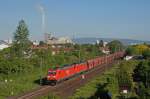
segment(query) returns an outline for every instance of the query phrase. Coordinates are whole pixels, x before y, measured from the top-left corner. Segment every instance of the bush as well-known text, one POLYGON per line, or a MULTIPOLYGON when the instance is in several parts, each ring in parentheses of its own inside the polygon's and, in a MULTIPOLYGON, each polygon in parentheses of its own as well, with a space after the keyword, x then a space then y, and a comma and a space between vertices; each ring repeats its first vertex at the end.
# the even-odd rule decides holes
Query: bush
POLYGON ((142 54, 145 59, 149 59, 150 57, 150 49, 146 49, 148 50, 145 50, 142 54))
POLYGON ((14 59, 8 59, 10 60, 4 59, 0 61, 0 73, 7 74, 19 72, 25 72, 30 71, 33 67, 28 61, 28 59, 16 58, 14 59))

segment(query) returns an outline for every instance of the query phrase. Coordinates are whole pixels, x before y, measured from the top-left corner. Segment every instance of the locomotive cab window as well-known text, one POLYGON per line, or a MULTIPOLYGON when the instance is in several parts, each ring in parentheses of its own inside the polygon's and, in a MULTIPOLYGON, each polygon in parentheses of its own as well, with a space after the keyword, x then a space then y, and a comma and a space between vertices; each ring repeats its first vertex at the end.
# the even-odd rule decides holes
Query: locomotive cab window
POLYGON ((56 75, 56 71, 51 71, 47 73, 50 75, 56 75))

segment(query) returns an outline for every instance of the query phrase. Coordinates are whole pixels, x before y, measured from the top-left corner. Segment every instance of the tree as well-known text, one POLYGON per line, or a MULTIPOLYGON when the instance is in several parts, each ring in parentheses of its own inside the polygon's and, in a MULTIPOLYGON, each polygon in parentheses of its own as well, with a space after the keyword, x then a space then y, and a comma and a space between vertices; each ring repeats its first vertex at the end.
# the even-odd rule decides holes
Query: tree
POLYGON ((150 62, 148 61, 143 61, 139 63, 134 70, 134 77, 135 81, 139 81, 144 83, 143 84, 146 86, 144 87, 150 87, 150 79, 149 81, 150 75, 150 62))
POLYGON ((150 49, 148 49, 144 51, 143 52, 142 54, 145 59, 146 59, 150 58, 150 49))
POLYGON ((150 78, 149 80, 150 76, 150 61, 146 60, 141 62, 136 66, 136 68, 134 70, 134 75, 133 73, 134 81, 138 82, 137 85, 138 85, 137 90, 137 94, 139 97, 139 99, 150 99, 150 78))
POLYGON ((143 55, 141 54, 146 50, 150 49, 149 48, 147 45, 143 44, 138 44, 140 45, 136 45, 135 47, 137 50, 139 55, 143 55))
POLYGON ((140 99, 148 99, 146 96, 146 89, 144 85, 142 84, 144 83, 139 83, 138 88, 138 92, 139 90, 138 94, 140 99))
POLYGON ((117 73, 118 82, 120 89, 124 88, 128 88, 126 89, 131 90, 132 84, 131 78, 125 67, 127 64, 122 63, 121 65, 120 63, 120 67, 118 72, 117 73))
POLYGON ((135 47, 129 46, 126 50, 126 54, 129 55, 133 55, 138 54, 137 49, 135 47))
POLYGON ((75 50, 79 50, 81 45, 77 44, 75 44, 74 47, 75 50))
POLYGON ((24 20, 20 20, 22 21, 19 21, 19 24, 17 28, 15 33, 14 34, 13 49, 15 54, 19 57, 23 57, 25 53, 27 53, 28 50, 30 45, 30 42, 28 38, 29 36, 29 31, 26 24, 24 20))
POLYGON ((45 41, 40 41, 39 44, 40 46, 47 45, 43 42, 45 41))
POLYGON ((116 40, 114 40, 107 44, 107 45, 109 48, 112 54, 113 53, 119 51, 121 51, 123 49, 123 45, 120 41, 116 40))

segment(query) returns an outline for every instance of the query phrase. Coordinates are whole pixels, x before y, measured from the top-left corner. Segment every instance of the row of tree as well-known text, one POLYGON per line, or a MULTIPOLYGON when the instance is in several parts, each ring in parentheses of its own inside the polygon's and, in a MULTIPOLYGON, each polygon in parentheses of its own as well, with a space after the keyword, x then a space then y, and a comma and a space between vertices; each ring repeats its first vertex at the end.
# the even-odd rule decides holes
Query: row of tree
MULTIPOLYGON (((32 50, 31 47, 32 44, 30 40, 29 39, 29 31, 27 26, 24 20, 20 20, 16 30, 14 34, 14 37, 12 46, 0 52, 0 73, 7 74, 18 72, 24 72, 32 70, 32 68, 36 67, 40 67, 41 63, 40 61, 44 61, 42 63, 42 65, 49 67, 47 66, 60 65, 64 65, 64 64, 76 62, 82 60, 86 60, 90 58, 94 58, 95 56, 99 56, 103 54, 99 49, 100 45, 85 44, 81 45, 78 44, 74 45, 67 44, 66 47, 72 47, 74 50, 70 52, 67 52, 61 51, 60 54, 52 56, 52 52, 50 48, 46 49, 40 49, 32 50)), ((122 50, 123 48, 122 42, 115 40, 109 43, 108 43, 107 47, 110 49, 111 53, 122 50)), ((44 41, 39 44, 41 45, 45 45, 44 41)))
MULTIPOLYGON (((133 95, 135 97, 132 99, 150 99, 150 78, 149 80, 150 76, 150 61, 148 60, 144 60, 135 64, 137 64, 138 65, 132 64, 129 62, 131 64, 128 64, 128 62, 124 62, 121 64, 120 65, 118 69, 116 77, 118 78, 118 83, 121 93, 121 99, 127 99, 123 96, 128 95, 126 94, 122 94, 122 90, 128 90, 128 94, 129 96, 129 92, 131 96, 133 95), (132 94, 135 93, 137 94, 135 95, 132 94), (130 67, 133 66, 132 68, 130 67)), ((126 98, 128 99, 130 99, 130 98, 126 98)))
POLYGON ((146 57, 146 59, 150 58, 150 48, 148 44, 140 44, 138 45, 130 46, 126 49, 126 53, 129 55, 143 55, 145 59, 146 57))
MULTIPOLYGON (((96 46, 92 45, 77 45, 73 46, 75 50, 75 51, 64 53, 64 51, 60 52, 60 54, 52 56, 52 52, 50 48, 48 49, 40 49, 32 50, 31 47, 31 43, 29 39, 29 31, 27 26, 24 20, 20 20, 22 21, 19 21, 19 24, 14 34, 14 38, 12 46, 2 51, 0 51, 0 74, 5 74, 16 73, 27 72, 32 70, 32 69, 40 67, 42 60, 42 65, 47 68, 52 67, 52 68, 58 65, 59 65, 63 66, 64 64, 76 62, 80 59, 78 58, 84 59, 82 60, 89 58, 87 57, 92 57, 100 55, 101 53, 96 46), (83 54, 80 54, 81 53, 83 54)), ((65 45, 69 47, 73 45, 65 45)), ((41 42, 41 45, 45 44, 41 42)))
POLYGON ((136 81, 137 83, 137 94, 139 95, 140 99, 150 99, 150 78, 149 80, 150 76, 150 61, 149 60, 145 60, 145 61, 140 62, 136 67, 134 71, 134 75, 133 75, 135 83, 136 81))

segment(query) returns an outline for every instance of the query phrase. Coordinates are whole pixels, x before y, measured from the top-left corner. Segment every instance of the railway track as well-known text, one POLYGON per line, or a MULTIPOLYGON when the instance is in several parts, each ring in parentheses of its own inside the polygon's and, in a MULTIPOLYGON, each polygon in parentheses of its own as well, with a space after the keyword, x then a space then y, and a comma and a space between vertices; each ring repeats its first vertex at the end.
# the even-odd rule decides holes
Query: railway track
POLYGON ((118 61, 114 61, 114 62, 98 66, 95 68, 89 71, 84 74, 85 75, 85 79, 81 79, 83 78, 79 75, 71 79, 64 81, 60 83, 55 86, 47 86, 49 85, 42 86, 30 92, 20 95, 21 96, 8 97, 8 99, 37 99, 41 96, 42 96, 46 95, 51 92, 54 93, 59 96, 63 99, 66 99, 74 93, 76 89, 81 87, 82 86, 90 80, 97 75, 102 73, 106 70, 112 67, 113 64, 118 63, 118 61))

